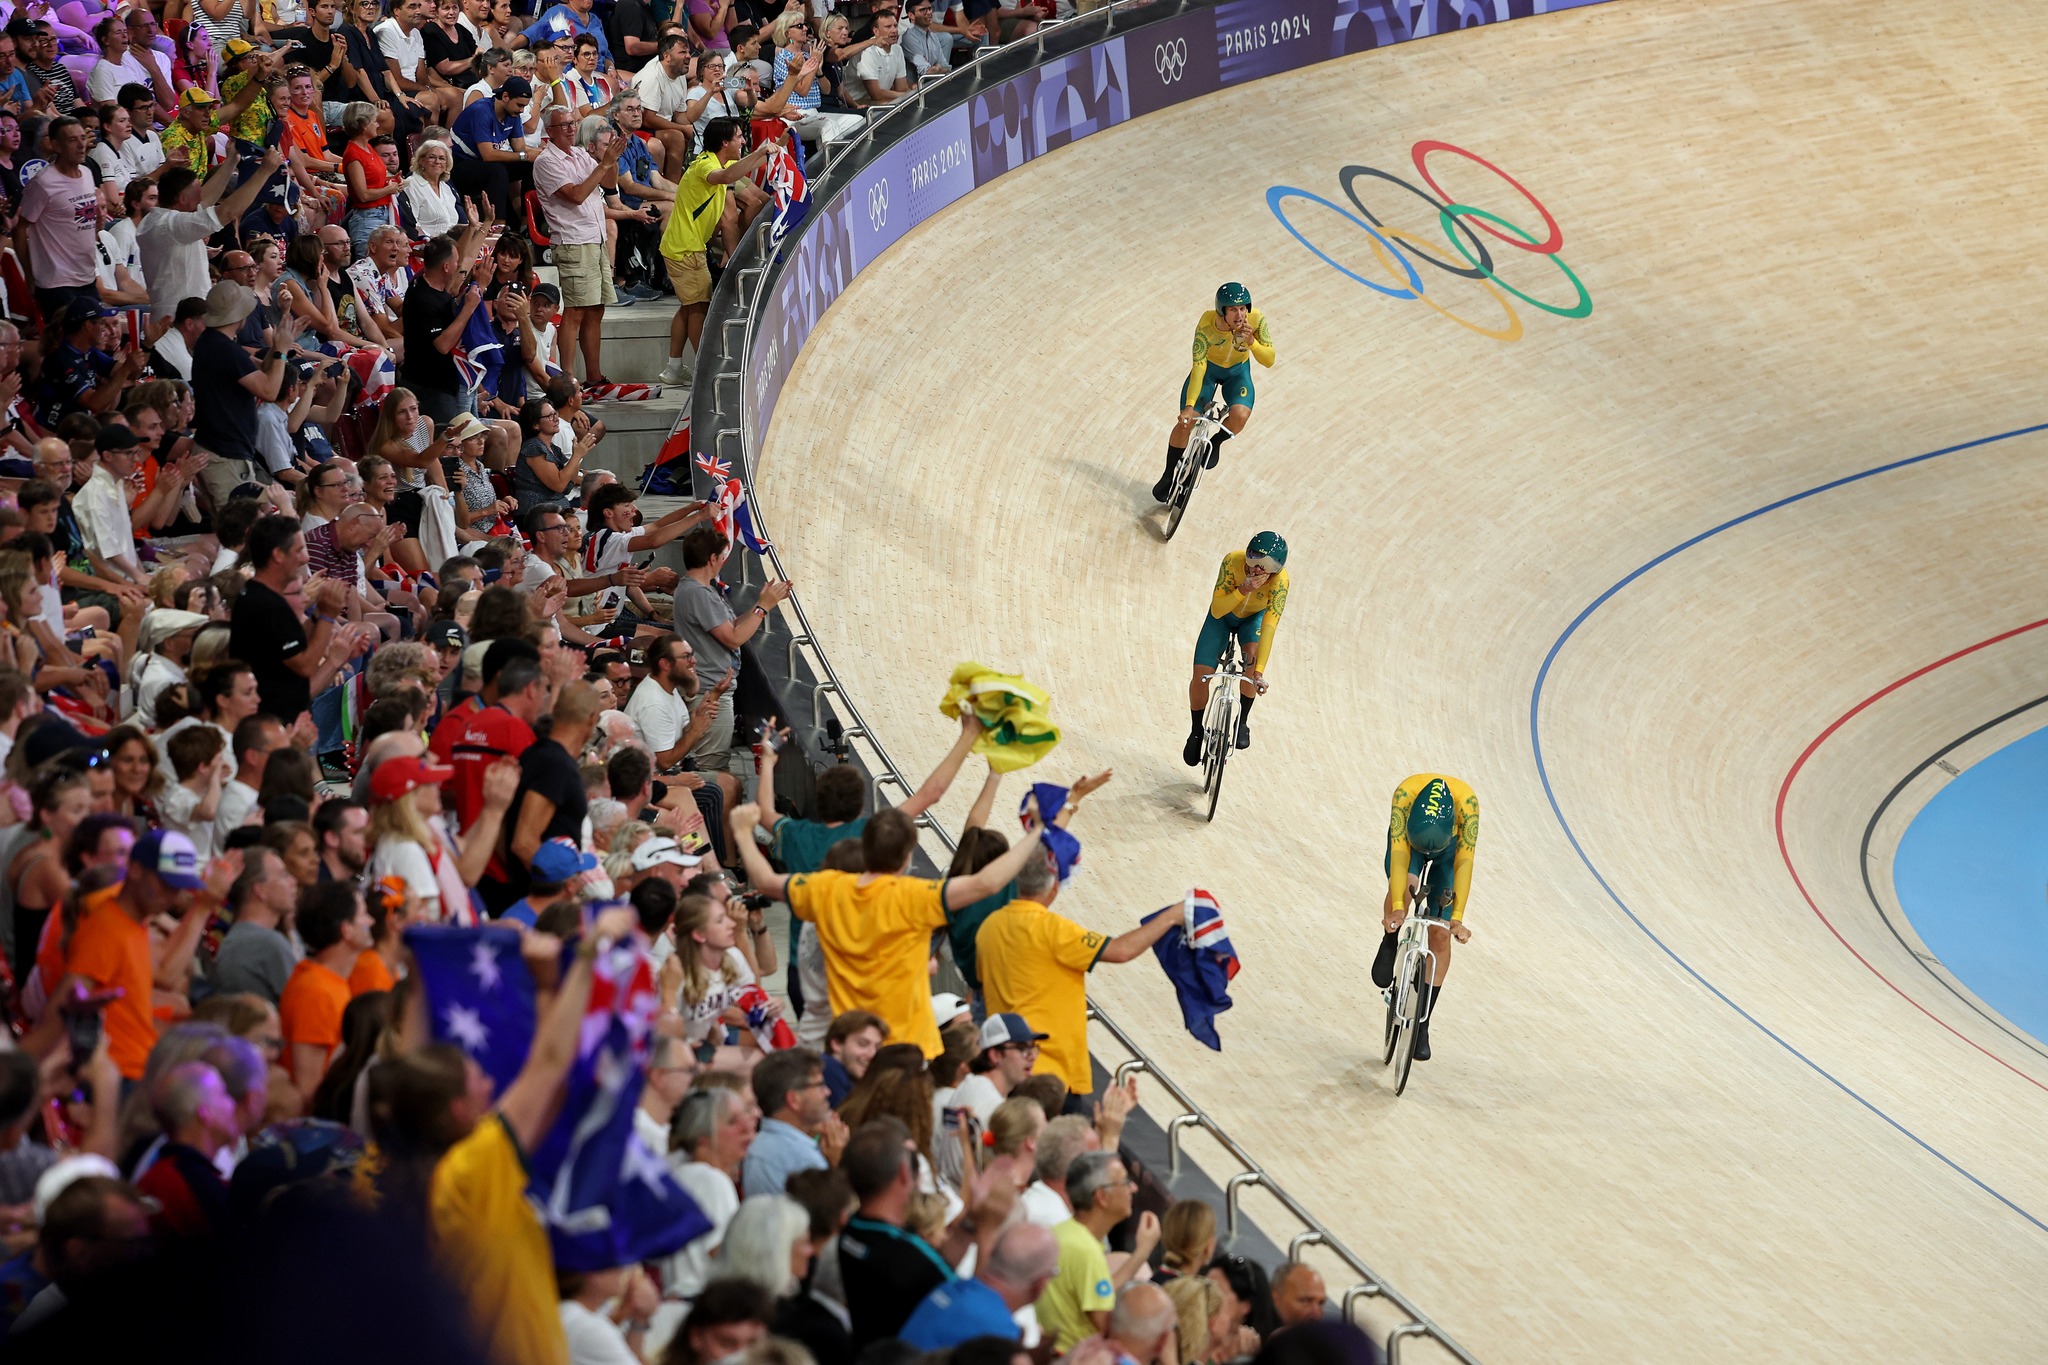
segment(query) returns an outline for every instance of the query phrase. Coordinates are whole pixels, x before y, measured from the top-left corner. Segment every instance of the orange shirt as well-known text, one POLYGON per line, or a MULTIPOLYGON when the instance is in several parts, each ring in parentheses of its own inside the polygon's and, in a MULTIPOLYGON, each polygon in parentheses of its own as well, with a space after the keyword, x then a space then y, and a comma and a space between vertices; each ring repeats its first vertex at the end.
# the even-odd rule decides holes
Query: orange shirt
POLYGON ((313 108, 303 115, 287 107, 277 111, 287 128, 283 140, 287 150, 297 149, 307 157, 324 161, 333 161, 333 153, 329 150, 326 131, 322 122, 320 108, 317 102, 313 108))
POLYGON ((361 954, 348 979, 351 995, 355 996, 376 991, 390 991, 395 985, 395 978, 379 953, 373 950, 361 954))
POLYGON ((149 1055, 158 1040, 158 1029, 151 1012, 153 972, 148 931, 118 904, 119 884, 82 898, 84 914, 72 938, 65 970, 83 976, 100 988, 120 987, 124 995, 106 1006, 103 1019, 111 1058, 124 1078, 140 1080, 149 1055))
POLYGON ((329 1060, 342 1040, 342 1018, 351 996, 348 980, 309 957, 296 965, 281 996, 279 1008, 282 1035, 286 1043, 324 1047, 329 1060))

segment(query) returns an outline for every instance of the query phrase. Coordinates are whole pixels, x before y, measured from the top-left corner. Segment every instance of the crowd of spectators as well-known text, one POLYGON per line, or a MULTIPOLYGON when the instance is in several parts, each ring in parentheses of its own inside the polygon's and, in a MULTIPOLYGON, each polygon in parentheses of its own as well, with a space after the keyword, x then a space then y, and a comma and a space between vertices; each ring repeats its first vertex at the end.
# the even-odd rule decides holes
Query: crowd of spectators
POLYGON ((946 875, 917 875, 917 821, 955 782, 984 733, 971 713, 931 777, 901 805, 874 809, 861 771, 794 753, 751 649, 789 585, 736 591, 725 577, 731 530, 706 503, 655 509, 591 459, 604 440, 601 316, 617 298, 677 294, 671 373, 701 326, 713 260, 767 199, 752 180, 784 127, 813 147, 985 41, 1014 41, 1065 4, 824 7, 574 0, 525 14, 498 0, 233 0, 107 10, 19 8, 0 37, 0 208, 12 237, 0 284, 0 896, 0 1237, 0 1328, 27 1359, 95 1352, 151 1318, 130 1310, 226 1261, 264 1275, 264 1247, 374 1248, 328 1274, 417 1261, 423 1273, 390 1290, 457 1359, 777 1365, 1040 1362, 1194 1365, 1268 1352, 1325 1309, 1315 1270, 1218 1256, 1213 1209, 1159 1198, 1121 1143, 1136 1083, 1098 1091, 1085 1029, 1087 974, 1147 955, 1174 917, 1104 936, 1059 911, 1064 869, 1041 842, 1109 779, 1090 776, 1004 834, 991 766, 946 875), (633 1126, 707 1218, 709 1230, 655 1262, 559 1274, 521 1173, 561 1107, 599 942, 643 944, 660 998, 633 1126), (515 931, 540 991, 523 1067, 502 1089, 432 1019, 408 930, 515 931), (965 993, 933 993, 938 959, 959 967, 965 993), (543 228, 558 284, 534 268, 543 228))

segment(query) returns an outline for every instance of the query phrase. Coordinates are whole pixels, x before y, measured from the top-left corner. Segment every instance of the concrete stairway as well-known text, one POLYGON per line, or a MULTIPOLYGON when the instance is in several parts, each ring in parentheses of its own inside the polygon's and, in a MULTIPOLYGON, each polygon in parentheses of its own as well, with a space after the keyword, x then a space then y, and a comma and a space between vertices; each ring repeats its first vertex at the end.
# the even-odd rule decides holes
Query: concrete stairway
MULTIPOLYGON (((646 401, 592 403, 588 411, 606 423, 607 434, 587 462, 593 467, 609 470, 627 482, 637 479, 687 408, 691 390, 686 386, 665 386, 659 395, 646 401)), ((669 325, 676 309, 673 298, 665 296, 649 302, 613 305, 605 310, 601 364, 607 378, 620 383, 655 383, 668 358, 669 325)), ((545 282, 555 281, 552 267, 541 267, 538 273, 545 282)))

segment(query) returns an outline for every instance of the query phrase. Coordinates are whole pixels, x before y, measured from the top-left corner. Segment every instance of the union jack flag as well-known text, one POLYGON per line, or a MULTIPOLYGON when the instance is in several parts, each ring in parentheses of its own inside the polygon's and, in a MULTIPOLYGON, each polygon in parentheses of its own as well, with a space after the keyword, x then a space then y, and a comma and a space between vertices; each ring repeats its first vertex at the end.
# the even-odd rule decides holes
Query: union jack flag
POLYGON ((757 554, 765 554, 772 548, 771 544, 756 528, 750 504, 743 484, 736 478, 727 478, 722 486, 719 497, 719 510, 714 524, 731 542, 743 545, 757 554))
POLYGON ((791 149, 797 141, 792 130, 791 135, 771 152, 756 173, 757 183, 770 195, 775 211, 770 227, 770 244, 777 247, 790 232, 804 220, 810 205, 806 180, 797 152, 791 149))
POLYGON ((697 467, 709 477, 721 484, 733 477, 730 461, 713 451, 701 452, 695 457, 697 467))

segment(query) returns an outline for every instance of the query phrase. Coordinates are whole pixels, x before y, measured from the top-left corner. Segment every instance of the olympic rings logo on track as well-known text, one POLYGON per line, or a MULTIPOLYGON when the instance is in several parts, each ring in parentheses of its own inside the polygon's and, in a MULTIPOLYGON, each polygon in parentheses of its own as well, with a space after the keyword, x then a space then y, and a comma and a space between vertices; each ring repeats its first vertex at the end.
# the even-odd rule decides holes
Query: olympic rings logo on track
POLYGON ((1475 153, 1442 141, 1426 140, 1415 143, 1410 154, 1417 171, 1434 195, 1390 172, 1363 165, 1348 165, 1339 172, 1340 185, 1356 214, 1320 195, 1293 186, 1273 186, 1266 193, 1267 206, 1296 240, 1335 270, 1372 291, 1398 300, 1418 300, 1456 323, 1483 336, 1510 343, 1524 336, 1523 320, 1506 295, 1561 318, 1584 318, 1593 310, 1589 291, 1558 253, 1563 245, 1563 231, 1547 208, 1515 178, 1475 153), (1426 162, 1431 152, 1445 152, 1470 161, 1496 175, 1538 214, 1546 234, 1542 238, 1501 214, 1454 201, 1432 176, 1426 162), (1405 283, 1397 286, 1364 277, 1315 244, 1288 217, 1282 206, 1286 199, 1305 200, 1330 210, 1361 229, 1379 266, 1405 283), (1462 266, 1434 253, 1442 248, 1411 233, 1388 226, 1363 203, 1357 182, 1367 179, 1379 180, 1415 196, 1434 210, 1446 241, 1464 261, 1462 266), (1577 297, 1569 307, 1546 302, 1512 286, 1495 272, 1495 261, 1482 233, 1516 250, 1550 260, 1572 286, 1577 297), (1436 270, 1479 283, 1500 306, 1506 320, 1501 327, 1489 327, 1452 313, 1429 294, 1410 254, 1436 270))
POLYGON ((882 178, 869 187, 866 196, 866 209, 872 229, 878 230, 887 220, 889 198, 888 193, 888 181, 882 178))
POLYGON ((1181 79, 1187 67, 1187 46, 1185 38, 1179 38, 1160 44, 1155 48, 1155 69, 1164 84, 1170 85, 1181 79))

